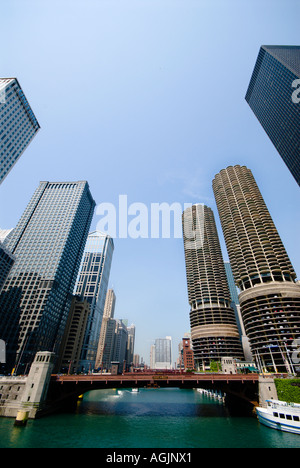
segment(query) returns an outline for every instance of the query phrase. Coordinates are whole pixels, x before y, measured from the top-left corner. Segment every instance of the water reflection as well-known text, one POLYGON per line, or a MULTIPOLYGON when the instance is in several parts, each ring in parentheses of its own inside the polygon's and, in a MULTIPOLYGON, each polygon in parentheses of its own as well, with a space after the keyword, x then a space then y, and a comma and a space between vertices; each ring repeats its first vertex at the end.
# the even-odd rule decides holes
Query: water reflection
POLYGON ((223 402, 212 400, 205 395, 201 395, 195 390, 161 389, 143 389, 136 393, 129 389, 122 390, 98 390, 87 393, 79 404, 77 410, 77 414, 112 415, 121 416, 134 415, 147 416, 151 417, 155 416, 194 417, 228 417, 229 413, 223 402))

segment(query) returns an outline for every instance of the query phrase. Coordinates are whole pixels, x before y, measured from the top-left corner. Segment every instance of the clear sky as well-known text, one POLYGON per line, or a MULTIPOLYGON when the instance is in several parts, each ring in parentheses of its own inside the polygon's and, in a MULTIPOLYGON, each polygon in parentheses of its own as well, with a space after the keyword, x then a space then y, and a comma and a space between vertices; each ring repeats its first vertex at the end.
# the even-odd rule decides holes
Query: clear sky
MULTIPOLYGON (((152 203, 205 203, 213 209, 216 218, 224 259, 228 259, 212 190, 212 180, 217 172, 230 165, 245 165, 252 170, 297 274, 300 275, 299 230, 299 188, 246 102, 245 95, 261 44, 299 45, 300 2, 296 0, 2 0, 0 35, 0 77, 17 77, 42 128, 0 187, 0 228, 5 229, 15 227, 40 180, 59 181, 87 180, 96 203, 112 203, 118 212, 119 195, 127 195, 128 205, 138 202, 150 209, 152 203)), ((182 239, 120 238, 116 240, 109 286, 114 287, 117 298, 115 316, 136 325, 136 352, 149 362, 150 346, 157 337, 173 336, 174 362, 177 357, 177 346, 184 333, 189 331, 189 310, 182 239)), ((101 217, 95 214, 91 230, 95 229, 101 217)))

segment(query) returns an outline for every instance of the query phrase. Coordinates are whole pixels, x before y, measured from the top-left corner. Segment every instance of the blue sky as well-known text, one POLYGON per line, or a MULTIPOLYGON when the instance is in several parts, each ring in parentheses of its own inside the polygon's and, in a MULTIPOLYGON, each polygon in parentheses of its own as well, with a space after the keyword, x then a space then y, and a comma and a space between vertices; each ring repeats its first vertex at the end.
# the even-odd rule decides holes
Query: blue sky
MULTIPOLYGON (((214 210, 225 261, 228 259, 211 186, 215 174, 227 166, 237 164, 251 168, 298 276, 300 269, 299 238, 299 188, 244 99, 260 46, 264 44, 299 45, 300 4, 297 0, 44 0, 2 0, 0 38, 1 44, 0 77, 17 77, 41 126, 41 130, 0 187, 0 228, 15 227, 40 180, 87 180, 96 203, 110 202, 118 207, 119 195, 127 194, 128 204, 139 202, 150 208, 151 203, 205 203, 214 210)), ((136 352, 149 362, 150 346, 156 338, 170 335, 173 339, 174 362, 177 357, 177 346, 183 334, 190 329, 183 246, 182 239, 122 239, 116 238, 109 286, 114 287, 117 298, 115 316, 136 324, 136 352)), ((100 218, 95 215, 91 229, 95 229, 100 218)))

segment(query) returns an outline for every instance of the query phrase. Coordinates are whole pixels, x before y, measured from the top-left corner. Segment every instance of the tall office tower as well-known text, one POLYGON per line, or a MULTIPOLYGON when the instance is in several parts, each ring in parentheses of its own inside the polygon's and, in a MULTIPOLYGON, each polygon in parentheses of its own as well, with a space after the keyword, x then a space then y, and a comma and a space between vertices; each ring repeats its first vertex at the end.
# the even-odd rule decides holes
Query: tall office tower
POLYGON ((133 365, 134 348, 135 342, 135 332, 136 328, 134 324, 130 325, 132 326, 127 327, 128 338, 127 347, 126 358, 127 366, 129 367, 133 365))
POLYGON ((92 370, 95 366, 100 333, 104 311, 104 308, 108 285, 113 252, 114 248, 113 239, 109 236, 98 231, 94 231, 88 235, 88 237, 76 287, 76 294, 87 300, 90 304, 90 312, 87 325, 80 362, 80 368, 85 371, 92 370))
POLYGON ((20 364, 30 364, 37 351, 51 351, 57 353, 63 336, 72 299, 72 295, 94 210, 95 204, 86 181, 77 182, 41 182, 24 212, 17 226, 7 240, 6 246, 16 258, 0 296, 0 337, 7 342, 8 364, 19 364, 19 372, 25 372, 20 364))
POLYGON ((249 339, 253 356, 265 366, 270 366, 284 372, 289 366, 289 360, 292 342, 300 337, 300 285, 295 282, 296 275, 268 210, 251 171, 244 166, 234 166, 220 171, 213 180, 213 188, 232 269, 236 284, 241 292, 239 296, 242 317, 246 333, 249 339))
POLYGON ((139 367, 140 361, 140 357, 137 353, 136 355, 135 353, 133 361, 134 367, 139 367))
MULTIPOLYGON (((150 348, 150 369, 155 369, 155 346, 153 343, 150 348)), ((135 356, 137 356, 138 355, 134 355, 134 364, 136 368, 138 366, 135 363, 135 356)))
POLYGON ((115 307, 116 301, 116 297, 115 293, 113 289, 109 289, 107 292, 106 297, 104 311, 103 318, 113 318, 114 316, 115 307))
POLYGON ((197 204, 186 209, 183 213, 183 230, 185 257, 190 314, 191 334, 196 367, 208 366, 212 360, 220 361, 223 356, 231 356, 237 359, 244 358, 235 316, 234 312, 231 306, 231 301, 220 244, 213 212, 208 206, 197 204))
POLYGON ((67 373, 65 372, 76 373, 78 370, 82 347, 88 318, 90 311, 90 305, 87 300, 85 300, 78 296, 73 296, 64 335, 61 346, 57 367, 58 372, 67 373))
POLYGON ((166 338, 162 339, 156 339, 155 342, 155 369, 161 370, 168 369, 172 369, 172 341, 171 337, 167 336, 166 338))
POLYGON ((104 309, 103 318, 101 326, 99 341, 98 346, 95 367, 96 369, 101 367, 103 363, 103 355, 105 348, 106 342, 107 328, 109 320, 114 317, 115 306, 116 300, 116 296, 113 289, 109 289, 107 292, 106 297, 104 309))
POLYGON ((260 50, 246 95, 246 100, 282 158, 299 185, 300 185, 300 72, 300 46, 262 46, 260 50))
POLYGON ((13 78, 0 78, 0 185, 34 137, 40 128, 39 124, 23 92, 17 79, 13 78))
POLYGON ((107 320, 107 321, 105 344, 103 352, 102 362, 101 369, 111 370, 111 364, 113 360, 113 355, 115 346, 116 332, 116 328, 117 320, 112 318, 111 318, 107 320))
POLYGON ((112 361, 119 363, 119 373, 126 369, 126 357, 127 351, 128 333, 126 324, 121 320, 116 319, 116 324, 115 331, 114 346, 112 356, 112 361))

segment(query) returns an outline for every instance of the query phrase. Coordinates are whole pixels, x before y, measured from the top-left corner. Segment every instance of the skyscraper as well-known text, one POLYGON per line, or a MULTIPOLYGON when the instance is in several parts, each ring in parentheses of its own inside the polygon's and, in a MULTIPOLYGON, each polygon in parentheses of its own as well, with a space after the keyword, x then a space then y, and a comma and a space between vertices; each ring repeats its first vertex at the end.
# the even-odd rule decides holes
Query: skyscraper
MULTIPOLYGON (((153 343, 150 348, 150 369, 155 369, 155 346, 153 343)), ((135 362, 135 367, 137 367, 137 365, 135 362)), ((134 359, 135 357, 136 356, 138 355, 134 355, 134 359)))
POLYGON ((114 345, 112 355, 112 361, 119 363, 119 372, 125 371, 126 363, 127 348, 128 340, 128 332, 126 324, 123 320, 118 320, 119 319, 115 320, 115 324, 116 322, 115 330, 114 345))
POLYGON ((0 297, 0 337, 7 342, 8 364, 26 364, 31 362, 37 351, 51 351, 57 353, 63 336, 71 303, 73 290, 95 206, 87 181, 77 182, 41 182, 24 212, 18 224, 6 241, 6 245, 15 257, 16 260, 9 274, 0 297))
POLYGON ((105 344, 103 351, 102 362, 100 365, 102 369, 106 369, 107 370, 111 369, 111 364, 113 360, 114 354, 116 336, 116 332, 117 320, 112 318, 108 318, 110 319, 107 319, 106 329, 105 344))
POLYGON ((78 370, 87 322, 88 316, 90 312, 90 304, 84 299, 78 296, 73 296, 64 336, 62 342, 57 365, 57 371, 65 373, 66 372, 76 373, 78 370))
POLYGON ((299 185, 300 185, 300 69, 300 46, 262 46, 260 50, 246 95, 246 100, 282 158, 299 185))
POLYGON ((95 367, 101 327, 104 312, 104 308, 107 291, 114 246, 113 239, 109 236, 98 231, 94 231, 88 235, 87 241, 76 287, 76 295, 80 296, 87 300, 90 304, 90 312, 87 324, 80 363, 81 369, 86 371, 95 367))
POLYGON ((126 360, 127 366, 129 367, 133 365, 134 348, 135 344, 135 332, 136 328, 134 324, 130 325, 132 326, 127 327, 128 337, 127 347, 126 360))
POLYGON ((39 124, 16 78, 0 78, 0 184, 10 171, 40 128, 39 124))
MULTIPOLYGON (((106 343, 107 328, 109 319, 113 319, 114 315, 115 306, 116 300, 116 296, 113 289, 108 289, 105 302, 103 318, 101 327, 99 340, 95 367, 97 368, 101 367, 103 363, 103 359, 106 343)), ((107 362, 106 365, 107 367, 107 362)))
POLYGON ((172 340, 170 336, 165 337, 167 338, 160 338, 155 340, 155 369, 161 370, 168 369, 172 369, 172 340))
POLYGON ((203 365, 209 365, 212 360, 220 361, 222 356, 231 356, 238 359, 243 359, 243 353, 236 321, 235 314, 231 306, 231 299, 220 245, 213 212, 208 206, 197 204, 186 209, 183 213, 183 232, 186 268, 190 313, 191 335, 193 346, 195 363, 199 368, 203 365))
POLYGON ((5 243, 12 234, 13 229, 5 229, 7 230, 0 229, 0 242, 5 243))
POLYGON ((213 188, 232 269, 236 284, 240 290, 239 299, 244 326, 251 345, 253 356, 265 364, 283 372, 288 369, 289 357, 293 341, 300 337, 300 285, 295 282, 296 274, 285 249, 251 171, 244 166, 234 166, 220 171, 213 180, 213 188))

